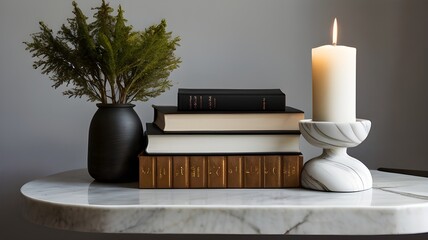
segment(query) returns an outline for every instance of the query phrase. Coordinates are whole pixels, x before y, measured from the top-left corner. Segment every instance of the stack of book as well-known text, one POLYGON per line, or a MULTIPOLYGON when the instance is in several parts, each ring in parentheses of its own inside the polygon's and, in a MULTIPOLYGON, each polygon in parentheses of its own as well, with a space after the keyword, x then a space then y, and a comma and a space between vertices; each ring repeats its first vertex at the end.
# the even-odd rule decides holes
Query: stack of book
POLYGON ((178 89, 178 106, 154 106, 154 122, 146 124, 147 145, 144 152, 139 156, 139 188, 287 188, 300 186, 300 174, 302 166, 303 158, 300 152, 300 133, 298 124, 300 120, 304 119, 304 112, 285 105, 285 95, 280 89, 259 89, 247 90, 229 89, 225 90, 211 89, 178 89))

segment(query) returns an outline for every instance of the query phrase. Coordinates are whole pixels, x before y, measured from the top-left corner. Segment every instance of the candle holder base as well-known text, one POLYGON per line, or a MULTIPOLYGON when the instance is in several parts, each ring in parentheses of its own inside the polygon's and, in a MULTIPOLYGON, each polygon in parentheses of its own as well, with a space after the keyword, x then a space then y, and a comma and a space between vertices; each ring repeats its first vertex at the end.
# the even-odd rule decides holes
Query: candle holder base
POLYGON ((310 144, 324 149, 321 155, 306 162, 302 170, 301 181, 302 187, 322 191, 341 192, 353 192, 367 190, 372 188, 372 177, 367 167, 358 160, 348 155, 346 151, 348 147, 355 147, 365 140, 370 130, 371 124, 370 120, 357 119, 357 121, 348 123, 320 122, 309 120, 304 120, 300 121, 299 126, 301 132, 304 137, 310 144))

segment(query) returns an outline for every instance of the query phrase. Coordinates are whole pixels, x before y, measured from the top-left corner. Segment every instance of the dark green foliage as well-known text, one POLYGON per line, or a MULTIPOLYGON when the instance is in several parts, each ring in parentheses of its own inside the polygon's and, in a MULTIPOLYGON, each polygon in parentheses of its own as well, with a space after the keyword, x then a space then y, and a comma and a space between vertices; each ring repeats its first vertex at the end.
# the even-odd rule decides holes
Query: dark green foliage
POLYGON ((171 32, 166 32, 166 21, 162 20, 158 25, 153 25, 143 31, 132 31, 132 26, 127 26, 123 14, 123 9, 119 6, 116 17, 112 15, 113 9, 103 0, 101 6, 95 9, 94 22, 87 24, 87 18, 73 1, 73 11, 74 17, 68 20, 68 25, 63 25, 54 37, 52 30, 42 22, 40 22, 40 32, 32 34, 32 42, 25 42, 26 48, 36 60, 33 65, 35 69, 41 69, 42 73, 50 76, 54 83, 53 87, 57 88, 63 84, 70 88, 63 93, 67 96, 72 97, 87 96, 89 101, 98 101, 102 103, 128 103, 139 100, 146 101, 150 98, 157 96, 172 86, 171 82, 168 78, 171 72, 180 66, 181 60, 174 55, 174 51, 179 44, 180 37, 172 37, 171 32))

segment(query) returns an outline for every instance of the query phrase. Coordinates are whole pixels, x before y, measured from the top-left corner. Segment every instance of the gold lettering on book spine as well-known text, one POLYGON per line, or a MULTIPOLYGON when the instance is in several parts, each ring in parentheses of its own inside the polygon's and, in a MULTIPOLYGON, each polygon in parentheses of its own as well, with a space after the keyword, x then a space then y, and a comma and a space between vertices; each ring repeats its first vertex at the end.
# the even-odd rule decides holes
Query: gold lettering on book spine
POLYGON ((236 165, 233 167, 228 169, 228 172, 229 174, 238 173, 239 168, 238 165, 236 165))
POLYGON ((166 168, 161 168, 159 172, 159 178, 162 179, 165 175, 166 177, 166 168))
POLYGON ((282 185, 281 166, 282 158, 281 156, 277 156, 271 155, 273 156, 265 156, 264 158, 264 162, 263 166, 264 170, 264 179, 263 183, 265 188, 280 188, 282 185))
POLYGON ((266 98, 263 97, 262 100, 262 109, 265 110, 266 110, 266 98))
POLYGON ((255 188, 259 188, 263 187, 263 177, 262 173, 264 173, 262 162, 263 157, 261 156, 246 156, 244 162, 245 162, 244 166, 244 175, 245 173, 244 180, 244 187, 255 188))
POLYGON ((192 178, 196 177, 196 171, 195 167, 192 166, 190 170, 191 170, 191 176, 192 178))
POLYGON ((211 111, 213 109, 212 96, 208 96, 208 106, 211 111))
POLYGON ((227 159, 227 186, 231 188, 242 188, 243 186, 243 157, 241 156, 228 156, 227 159))
POLYGON ((258 170, 260 170, 258 166, 253 165, 253 163, 251 163, 248 169, 247 167, 245 173, 249 175, 259 175, 260 171, 258 170))
POLYGON ((156 170, 155 162, 155 158, 153 157, 149 157, 140 155, 139 158, 139 188, 155 188, 156 181, 156 177, 155 168, 156 170))
POLYGON ((190 159, 190 187, 193 188, 206 188, 207 186, 207 178, 208 172, 207 168, 206 157, 204 156, 191 156, 190 159))
POLYGON ((272 175, 276 176, 277 175, 277 171, 278 171, 276 167, 272 167, 271 169, 265 169, 264 173, 265 175, 269 175, 270 171, 272 174, 272 175))
POLYGON ((198 103, 197 98, 199 97, 195 96, 194 95, 193 104, 193 109, 198 109, 198 103))
POLYGON ((166 156, 158 156, 156 159, 156 173, 157 179, 156 184, 157 188, 172 188, 172 179, 173 175, 172 168, 172 157, 166 156))
POLYGON ((226 162, 226 158, 223 156, 211 156, 209 157, 208 158, 208 187, 215 188, 222 188, 226 187, 226 170, 225 166, 226 162))
POLYGON ((209 175, 215 174, 216 176, 220 176, 220 174, 221 166, 218 166, 212 165, 211 169, 210 167, 209 175))
POLYGON ((189 176, 190 178, 189 169, 189 157, 183 156, 174 156, 173 159, 173 179, 172 184, 173 182, 173 188, 188 188, 189 186, 189 176))
POLYGON ((283 163, 283 177, 284 175, 283 183, 283 187, 299 187, 300 185, 300 174, 302 162, 303 159, 302 156, 296 155, 292 155, 288 156, 284 156, 283 163))
POLYGON ((147 175, 151 174, 151 170, 148 166, 147 169, 142 168, 142 173, 145 175, 147 175))
POLYGON ((200 178, 200 168, 199 166, 195 167, 193 167, 195 166, 191 167, 191 177, 194 178, 200 178))
POLYGON ((183 166, 180 166, 179 171, 176 171, 176 176, 184 176, 184 170, 183 166))

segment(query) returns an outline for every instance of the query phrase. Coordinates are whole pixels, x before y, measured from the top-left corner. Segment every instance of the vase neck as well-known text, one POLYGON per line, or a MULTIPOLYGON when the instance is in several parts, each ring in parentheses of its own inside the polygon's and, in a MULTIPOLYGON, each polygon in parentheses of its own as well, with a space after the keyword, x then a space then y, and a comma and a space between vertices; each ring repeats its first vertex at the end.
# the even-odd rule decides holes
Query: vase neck
POLYGON ((132 108, 136 106, 133 104, 109 104, 99 103, 95 105, 99 108, 132 108))

